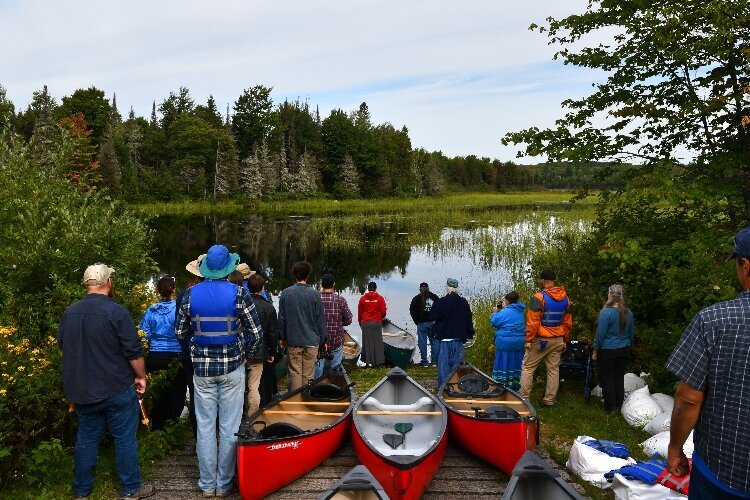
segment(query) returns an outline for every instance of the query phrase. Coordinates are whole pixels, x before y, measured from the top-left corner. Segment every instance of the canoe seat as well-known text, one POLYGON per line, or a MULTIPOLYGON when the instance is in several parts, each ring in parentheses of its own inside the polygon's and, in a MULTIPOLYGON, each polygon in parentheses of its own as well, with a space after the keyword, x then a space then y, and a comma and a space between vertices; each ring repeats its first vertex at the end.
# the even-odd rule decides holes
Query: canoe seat
POLYGON ((505 390, 503 386, 494 384, 490 385, 490 381, 486 378, 478 374, 466 374, 459 378, 458 382, 451 382, 446 384, 446 390, 450 396, 463 397, 469 396, 472 397, 494 397, 502 395, 505 390))
POLYGON ((264 438, 283 438, 296 436, 304 433, 304 431, 295 425, 287 422, 277 422, 263 428, 259 433, 264 438))
POLYGON ((520 414, 515 409, 502 405, 494 405, 486 408, 484 413, 479 413, 479 418, 484 418, 484 419, 505 421, 506 420, 510 420, 514 421, 521 418, 520 414))
POLYGON ((329 383, 319 383, 304 390, 307 397, 316 401, 338 401, 343 399, 347 396, 347 392, 337 385, 329 383))
POLYGON ((384 404, 374 397, 370 396, 361 403, 365 405, 373 406, 381 411, 416 411, 420 409, 424 406, 434 404, 434 401, 430 398, 426 396, 421 398, 412 404, 384 404))

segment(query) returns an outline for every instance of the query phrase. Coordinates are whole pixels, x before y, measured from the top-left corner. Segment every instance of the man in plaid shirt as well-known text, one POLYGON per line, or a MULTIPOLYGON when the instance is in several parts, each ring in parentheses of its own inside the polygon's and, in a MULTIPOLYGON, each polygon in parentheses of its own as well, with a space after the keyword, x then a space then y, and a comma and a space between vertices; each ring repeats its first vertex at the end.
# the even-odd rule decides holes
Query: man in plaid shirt
POLYGON ((734 260, 738 279, 743 289, 742 293, 735 299, 715 304, 699 312, 688 326, 666 364, 666 368, 681 379, 675 394, 675 405, 672 413, 668 454, 668 470, 676 476, 685 476, 690 468, 682 448, 690 432, 694 429, 694 449, 689 498, 750 498, 750 381, 747 370, 750 365, 750 226, 739 232, 734 238, 734 249, 730 259, 734 260))
POLYGON ((321 358, 317 361, 315 373, 316 378, 322 376, 326 365, 331 369, 335 368, 341 365, 343 354, 344 331, 343 327, 351 324, 353 317, 352 313, 345 299, 334 292, 335 279, 333 274, 327 273, 322 276, 321 283, 321 298, 323 303, 328 335, 328 339, 327 343, 330 359, 321 358))
POLYGON ((213 245, 199 264, 199 270, 205 281, 186 290, 176 318, 175 333, 180 340, 191 336, 190 349, 194 368, 195 408, 197 423, 196 453, 198 458, 200 477, 198 483, 204 497, 225 497, 230 494, 236 466, 236 435, 241 421, 245 388, 244 359, 253 357, 261 347, 263 335, 260 321, 248 291, 225 280, 239 262, 239 256, 222 245, 213 245), (217 415, 219 429, 218 450, 216 434, 217 415))

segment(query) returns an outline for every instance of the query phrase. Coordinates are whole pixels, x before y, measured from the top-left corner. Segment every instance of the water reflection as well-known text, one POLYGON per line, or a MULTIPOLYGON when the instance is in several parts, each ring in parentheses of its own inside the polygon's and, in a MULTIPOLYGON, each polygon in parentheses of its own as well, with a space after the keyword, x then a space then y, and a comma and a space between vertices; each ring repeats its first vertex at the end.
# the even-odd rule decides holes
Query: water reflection
MULTIPOLYGON (((317 219, 298 217, 266 219, 257 216, 235 219, 218 216, 189 218, 166 216, 154 219, 151 224, 156 233, 156 249, 154 255, 163 272, 175 275, 181 287, 193 278, 183 267, 216 242, 223 243, 268 280, 267 288, 274 296, 294 282, 289 270, 295 261, 307 259, 314 267, 311 283, 318 283, 323 272, 334 272, 337 283, 336 288, 346 299, 356 318, 357 302, 370 280, 378 282, 378 291, 387 301, 389 318, 396 324, 414 332, 415 328, 408 313, 409 302, 418 292, 418 284, 425 280, 433 292, 443 296, 446 277, 459 279, 461 293, 470 299, 477 294, 502 297, 527 270, 530 253, 536 246, 546 244, 558 231, 570 229, 579 232, 587 230, 592 215, 584 210, 549 211, 507 210, 493 215, 484 222, 471 221, 451 228, 446 220, 411 220, 407 217, 377 218, 360 218, 332 217, 317 219)), ((360 333, 359 326, 353 325, 350 330, 357 338, 360 333)))

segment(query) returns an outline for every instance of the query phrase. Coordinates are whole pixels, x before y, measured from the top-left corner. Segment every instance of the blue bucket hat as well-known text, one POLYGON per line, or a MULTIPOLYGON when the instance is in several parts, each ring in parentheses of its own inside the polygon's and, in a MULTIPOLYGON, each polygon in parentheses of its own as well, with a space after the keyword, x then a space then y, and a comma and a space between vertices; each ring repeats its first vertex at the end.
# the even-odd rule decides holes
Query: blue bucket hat
POLYGON ((738 232, 733 239, 733 250, 731 255, 726 259, 728 260, 739 257, 750 258, 750 227, 746 227, 738 232))
POLYGON ((199 271, 202 276, 209 279, 219 279, 224 278, 233 272, 238 264, 240 259, 239 255, 235 253, 230 253, 228 249, 223 245, 215 245, 210 247, 205 257, 200 262, 199 267, 199 271))

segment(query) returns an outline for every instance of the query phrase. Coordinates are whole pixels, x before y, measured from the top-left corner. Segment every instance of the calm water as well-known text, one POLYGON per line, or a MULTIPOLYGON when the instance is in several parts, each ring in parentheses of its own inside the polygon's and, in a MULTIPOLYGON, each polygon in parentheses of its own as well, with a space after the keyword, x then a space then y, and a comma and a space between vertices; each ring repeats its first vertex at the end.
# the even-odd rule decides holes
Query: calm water
POLYGON ((527 269, 529 254, 536 245, 542 245, 558 231, 569 228, 579 231, 587 230, 591 212, 562 209, 544 210, 514 209, 483 216, 484 222, 471 221, 452 227, 449 222, 432 219, 419 222, 409 221, 413 232, 404 232, 403 224, 384 219, 374 219, 352 224, 351 220, 332 218, 318 219, 291 217, 272 220, 260 218, 236 219, 220 217, 159 217, 150 223, 156 232, 156 249, 154 256, 163 272, 175 275, 180 287, 193 279, 184 266, 215 243, 223 243, 268 280, 266 287, 276 299, 280 291, 294 283, 289 270, 296 260, 306 260, 313 265, 313 274, 309 282, 317 284, 323 272, 332 272, 336 277, 336 288, 346 299, 356 319, 349 332, 359 338, 360 331, 356 321, 358 299, 369 281, 376 281, 379 293, 386 299, 390 321, 412 332, 417 331, 409 315, 409 302, 418 292, 418 284, 425 280, 436 295, 443 296, 446 277, 458 278, 461 293, 469 299, 478 295, 500 298, 512 288, 513 281, 522 277, 527 269))

